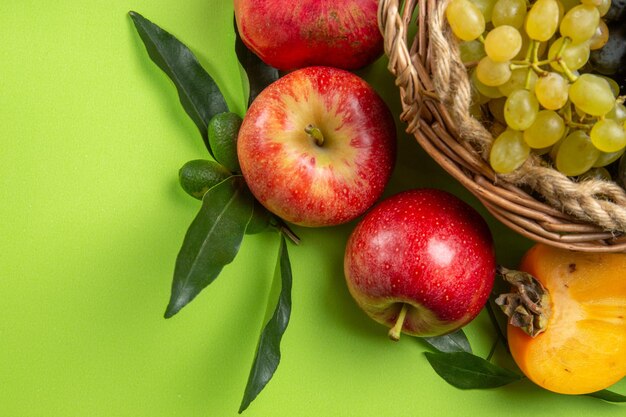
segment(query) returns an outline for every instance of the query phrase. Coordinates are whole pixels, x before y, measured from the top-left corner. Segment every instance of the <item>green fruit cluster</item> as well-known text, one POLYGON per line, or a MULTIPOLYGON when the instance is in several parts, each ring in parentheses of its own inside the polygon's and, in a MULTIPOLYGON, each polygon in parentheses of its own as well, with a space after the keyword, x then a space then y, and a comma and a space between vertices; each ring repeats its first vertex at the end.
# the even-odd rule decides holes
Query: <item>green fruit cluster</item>
POLYGON ((520 167, 532 153, 542 155, 546 162, 565 175, 575 177, 612 177, 605 168, 618 160, 626 150, 626 108, 619 96, 620 88, 612 78, 592 72, 588 63, 592 51, 601 51, 609 39, 609 32, 603 18, 611 10, 612 0, 452 0, 447 7, 446 16, 451 28, 460 41, 461 58, 469 69, 474 96, 473 115, 489 126, 495 138, 488 161, 497 173, 509 173, 520 167))

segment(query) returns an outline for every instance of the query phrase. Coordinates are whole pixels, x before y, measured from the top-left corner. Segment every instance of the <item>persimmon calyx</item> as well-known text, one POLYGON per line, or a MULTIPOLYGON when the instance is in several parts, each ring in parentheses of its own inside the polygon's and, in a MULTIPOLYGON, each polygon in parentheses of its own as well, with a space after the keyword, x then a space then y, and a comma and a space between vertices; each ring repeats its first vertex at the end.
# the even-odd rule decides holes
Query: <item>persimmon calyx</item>
POLYGON ((532 337, 534 337, 545 331, 550 313, 550 297, 543 285, 530 274, 522 271, 510 270, 498 265, 497 273, 512 286, 512 292, 499 295, 495 301, 496 303, 509 318, 509 324, 519 328, 532 337))

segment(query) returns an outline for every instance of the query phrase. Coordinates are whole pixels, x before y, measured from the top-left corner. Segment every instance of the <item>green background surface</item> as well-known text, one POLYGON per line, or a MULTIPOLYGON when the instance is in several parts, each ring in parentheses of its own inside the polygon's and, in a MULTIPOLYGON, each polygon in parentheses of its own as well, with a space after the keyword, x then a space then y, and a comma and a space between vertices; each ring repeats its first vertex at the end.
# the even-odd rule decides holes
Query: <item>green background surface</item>
MULTIPOLYGON (((163 320, 176 256, 186 229, 200 206, 177 186, 177 171, 187 160, 208 157, 197 130, 180 106, 173 85, 150 60, 126 12, 138 11, 188 44, 221 87, 231 108, 240 113, 244 110, 242 88, 233 47, 232 3, 225 0, 112 0, 107 2, 63 0, 52 2, 4 0, 0 3, 0 288, 2 315, 0 322, 0 417, 146 416, 224 417, 237 415, 265 311, 279 238, 271 233, 246 237, 238 256, 200 296, 173 319, 163 320)), ((282 344, 283 359, 275 376, 244 416, 453 416, 544 415, 549 416, 624 415, 626 408, 585 397, 570 397, 543 392, 527 381, 488 391, 459 391, 438 378, 422 355, 427 345, 409 336, 394 344, 386 338, 386 330, 360 312, 346 289, 342 272, 343 248, 354 224, 317 230, 296 228, 304 243, 290 249, 294 276, 292 318, 282 344)), ((474 199, 427 158, 398 122, 400 150, 395 173, 386 193, 430 185, 452 191, 480 209, 489 221, 496 240, 499 261, 513 266, 529 244, 491 219, 474 199)), ((359 73, 374 85, 398 115, 398 95, 383 59, 359 73)), ((486 355, 496 334, 484 314, 466 328, 476 353, 486 355)), ((624 380, 614 389, 626 392, 624 380)), ((502 354, 500 363, 513 366, 502 354)))

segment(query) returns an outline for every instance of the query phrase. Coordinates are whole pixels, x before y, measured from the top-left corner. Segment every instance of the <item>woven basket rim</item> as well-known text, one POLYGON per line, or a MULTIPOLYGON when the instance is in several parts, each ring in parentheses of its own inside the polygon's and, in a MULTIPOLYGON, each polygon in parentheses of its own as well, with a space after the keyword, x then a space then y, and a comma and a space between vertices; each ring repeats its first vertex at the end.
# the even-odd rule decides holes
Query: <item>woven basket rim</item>
MULTIPOLYGON (((384 38, 385 52, 389 60, 388 69, 396 78, 403 110, 400 119, 407 123, 406 131, 413 135, 422 148, 446 171, 477 197, 492 215, 508 227, 531 240, 566 249, 589 252, 626 252, 626 227, 601 227, 602 222, 594 222, 589 214, 587 218, 576 217, 555 204, 570 198, 569 190, 583 186, 570 180, 573 188, 566 188, 565 193, 538 199, 536 190, 531 190, 526 186, 519 186, 506 175, 495 174, 484 158, 485 150, 472 141, 472 136, 489 135, 490 142, 494 138, 473 118, 468 119, 469 112, 459 112, 453 101, 463 97, 468 83, 466 70, 459 78, 458 66, 460 62, 458 50, 451 40, 451 33, 442 12, 450 0, 380 0, 378 14, 379 27, 384 38), (419 29, 409 40, 409 34, 416 23, 419 29), (449 78, 453 69, 457 66, 455 78, 449 78), (546 201, 554 198, 557 203, 546 201)), ((626 220, 626 192, 614 184, 609 184, 611 193, 618 193, 615 202, 583 193, 583 203, 590 201, 594 210, 598 209, 602 216, 607 208, 626 220)), ((529 172, 538 177, 529 180, 549 183, 552 178, 542 177, 546 167, 540 167, 529 172)))

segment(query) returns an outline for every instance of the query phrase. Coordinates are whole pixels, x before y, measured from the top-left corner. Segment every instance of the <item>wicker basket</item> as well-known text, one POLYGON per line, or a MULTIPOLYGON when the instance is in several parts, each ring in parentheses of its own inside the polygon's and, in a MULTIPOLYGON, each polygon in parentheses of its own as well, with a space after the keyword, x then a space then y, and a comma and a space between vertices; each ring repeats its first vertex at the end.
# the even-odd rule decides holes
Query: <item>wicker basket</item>
POLYGON ((402 120, 407 123, 407 130, 433 159, 477 197, 494 216, 513 230, 535 241, 567 249, 591 252, 626 252, 626 193, 622 188, 611 182, 597 180, 578 182, 561 174, 547 165, 538 157, 532 157, 513 173, 504 175, 494 173, 486 160, 493 137, 484 126, 470 115, 471 91, 466 69, 459 56, 458 44, 445 19, 445 8, 450 0, 379 0, 378 21, 385 40, 385 52, 389 59, 389 69, 396 79, 403 107, 402 120), (408 40, 411 28, 417 34, 408 40), (414 17, 417 8, 417 23, 414 17))

